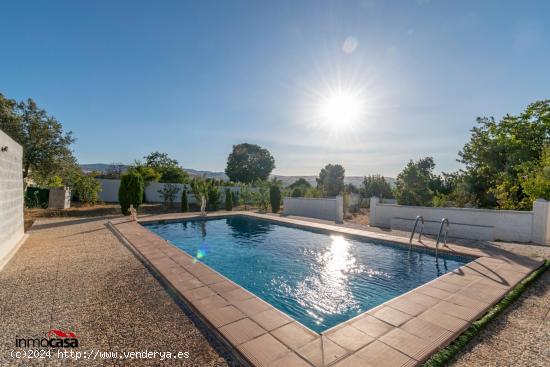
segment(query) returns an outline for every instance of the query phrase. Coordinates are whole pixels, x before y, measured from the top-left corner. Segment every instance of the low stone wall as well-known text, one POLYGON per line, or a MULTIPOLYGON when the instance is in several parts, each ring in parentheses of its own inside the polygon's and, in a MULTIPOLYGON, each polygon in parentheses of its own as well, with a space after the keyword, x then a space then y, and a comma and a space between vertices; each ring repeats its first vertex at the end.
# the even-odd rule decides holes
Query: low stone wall
POLYGON ((424 233, 437 234, 439 230, 442 218, 446 218, 450 221, 449 230, 449 236, 454 237, 481 240, 498 240, 514 242, 535 242, 543 244, 550 244, 550 224, 549 203, 541 199, 534 203, 534 211, 495 210, 483 209, 410 206, 391 204, 381 204, 378 198, 370 198, 370 223, 374 226, 409 231, 413 228, 416 216, 421 215, 425 221, 424 233))
POLYGON ((23 187, 22 162, 23 150, 21 146, 0 130, 0 236, 0 265, 5 257, 9 255, 24 235, 24 223, 23 210, 24 202, 23 187))
POLYGON ((340 223, 343 222, 343 217, 344 213, 343 208, 343 196, 338 196, 334 198, 301 198, 285 197, 283 200, 283 215, 291 215, 314 218, 335 221, 340 223))

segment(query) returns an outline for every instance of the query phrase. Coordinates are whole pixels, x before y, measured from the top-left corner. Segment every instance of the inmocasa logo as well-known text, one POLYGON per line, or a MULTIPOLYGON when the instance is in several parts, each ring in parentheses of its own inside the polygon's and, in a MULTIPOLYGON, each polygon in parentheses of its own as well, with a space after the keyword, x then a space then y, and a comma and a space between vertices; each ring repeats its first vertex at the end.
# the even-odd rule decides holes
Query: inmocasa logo
POLYGON ((16 336, 16 347, 23 348, 34 348, 38 347, 49 348, 74 348, 78 347, 78 337, 71 331, 66 332, 58 329, 52 329, 47 332, 45 338, 20 338, 16 336))

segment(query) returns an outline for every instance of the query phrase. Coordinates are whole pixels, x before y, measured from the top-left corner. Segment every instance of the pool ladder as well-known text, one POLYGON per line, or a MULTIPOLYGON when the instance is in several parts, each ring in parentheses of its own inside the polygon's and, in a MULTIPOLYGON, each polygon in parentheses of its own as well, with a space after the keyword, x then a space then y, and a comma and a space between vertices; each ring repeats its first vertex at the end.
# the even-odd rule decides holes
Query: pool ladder
POLYGON ((447 218, 443 218, 441 222, 441 224, 436 243, 436 260, 438 256, 438 249, 442 232, 445 225, 444 239, 444 243, 443 246, 446 247, 447 247, 447 236, 449 228, 449 222, 447 218))
POLYGON ((409 242, 410 244, 409 249, 413 248, 412 247, 412 241, 418 225, 418 222, 421 221, 421 227, 419 233, 418 241, 419 241, 420 243, 422 234, 424 227, 424 220, 423 216, 420 215, 416 217, 415 223, 412 231, 411 234, 409 242))

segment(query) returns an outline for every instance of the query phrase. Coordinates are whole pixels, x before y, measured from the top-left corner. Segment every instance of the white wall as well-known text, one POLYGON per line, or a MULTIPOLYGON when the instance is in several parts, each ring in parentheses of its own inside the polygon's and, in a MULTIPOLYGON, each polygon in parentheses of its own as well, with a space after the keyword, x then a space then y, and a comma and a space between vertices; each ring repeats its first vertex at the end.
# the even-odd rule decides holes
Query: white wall
POLYGON ((0 262, 11 252, 22 238, 24 234, 24 225, 23 208, 24 204, 23 187, 22 164, 22 157, 23 151, 21 146, 0 130, 0 262), (3 147, 7 147, 7 151, 1 151, 3 147))
POLYGON ((291 215, 329 220, 339 222, 343 222, 343 200, 342 196, 338 196, 335 198, 299 198, 285 197, 283 200, 283 215, 291 215))
MULTIPOLYGON (((100 182, 102 190, 99 195, 99 200, 105 202, 118 202, 118 192, 120 184, 120 179, 96 179, 100 182)), ((162 203, 164 202, 158 191, 163 189, 165 183, 151 182, 145 189, 145 198, 147 203, 162 203)), ((183 189, 186 189, 188 194, 188 202, 195 205, 196 201, 189 185, 179 184, 173 184, 180 188, 175 201, 179 203, 181 200, 181 194, 183 189)), ((230 191, 239 191, 239 187, 235 187, 230 187, 220 187, 221 199, 224 200, 226 188, 230 189, 230 191)))
MULTIPOLYGON (((449 236, 453 237, 484 240, 498 240, 516 242, 528 242, 537 240, 534 223, 544 221, 534 218, 534 212, 524 211, 477 209, 410 206, 391 204, 380 204, 377 198, 371 198, 371 210, 370 223, 374 226, 403 230, 412 230, 416 216, 419 215, 423 216, 426 222, 424 229, 424 233, 438 234, 442 218, 446 218, 450 221, 449 236)), ((549 205, 544 205, 547 213, 549 205)), ((541 234, 541 238, 547 234, 541 234)), ((538 233, 542 233, 540 228, 538 233)))

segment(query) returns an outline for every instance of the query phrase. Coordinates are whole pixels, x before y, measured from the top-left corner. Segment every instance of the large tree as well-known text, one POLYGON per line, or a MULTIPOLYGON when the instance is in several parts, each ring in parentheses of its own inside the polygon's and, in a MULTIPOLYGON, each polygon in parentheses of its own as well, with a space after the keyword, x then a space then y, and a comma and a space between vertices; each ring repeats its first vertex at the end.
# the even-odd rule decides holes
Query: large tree
POLYGON ((493 207, 497 206, 504 209, 530 209, 532 205, 532 198, 526 194, 522 184, 522 180, 530 169, 539 166, 545 146, 550 145, 550 100, 544 100, 530 104, 519 116, 506 115, 499 122, 493 118, 481 117, 477 119, 478 125, 471 130, 471 136, 470 140, 459 153, 460 161, 466 165, 465 176, 479 207, 493 207))
POLYGON ((318 188, 320 188, 325 192, 327 196, 334 196, 338 195, 342 193, 344 189, 344 184, 345 170, 343 166, 338 164, 329 164, 320 170, 319 177, 316 178, 318 188))
POLYGON ((151 168, 160 174, 159 181, 165 183, 183 183, 187 182, 189 177, 188 173, 181 168, 177 160, 169 157, 167 153, 163 153, 156 151, 144 157, 145 161, 145 166, 151 168))
POLYGON ((228 157, 225 173, 229 176, 230 180, 235 182, 250 183, 261 180, 266 180, 275 167, 275 160, 268 150, 254 144, 242 143, 243 144, 234 145, 232 151, 228 157))
POLYGON ((405 167, 402 172, 398 174, 396 182, 395 194, 398 204, 407 205, 417 205, 424 206, 431 205, 434 193, 430 188, 430 186, 434 177, 432 172, 435 167, 435 164, 432 157, 426 157, 415 162, 411 160, 405 167))
POLYGON ((297 188, 304 188, 306 189, 311 187, 311 185, 307 180, 303 178, 300 178, 298 179, 288 186, 288 188, 292 189, 297 188))
POLYGON ((25 179, 30 176, 39 181, 58 175, 64 175, 68 178, 74 175, 77 168, 70 146, 75 140, 71 132, 64 132, 62 124, 53 117, 48 115, 44 109, 39 108, 31 98, 26 101, 18 102, 6 98, 0 93, 0 128, 23 147, 23 175, 25 179))
POLYGON ((392 188, 382 175, 378 174, 374 175, 365 176, 364 178, 362 187, 360 189, 361 196, 364 198, 369 198, 375 196, 381 198, 393 198, 392 188))

